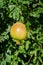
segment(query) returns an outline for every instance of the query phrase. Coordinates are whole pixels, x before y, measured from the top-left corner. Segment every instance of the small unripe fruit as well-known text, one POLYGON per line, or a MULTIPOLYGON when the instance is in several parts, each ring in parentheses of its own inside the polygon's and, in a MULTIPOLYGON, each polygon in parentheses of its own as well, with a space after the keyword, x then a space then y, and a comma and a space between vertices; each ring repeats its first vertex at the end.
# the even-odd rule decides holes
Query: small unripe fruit
POLYGON ((24 39, 25 41, 26 37, 27 31, 25 26, 26 25, 20 22, 16 22, 18 23, 14 23, 11 28, 10 33, 11 37, 16 40, 23 40, 24 39))

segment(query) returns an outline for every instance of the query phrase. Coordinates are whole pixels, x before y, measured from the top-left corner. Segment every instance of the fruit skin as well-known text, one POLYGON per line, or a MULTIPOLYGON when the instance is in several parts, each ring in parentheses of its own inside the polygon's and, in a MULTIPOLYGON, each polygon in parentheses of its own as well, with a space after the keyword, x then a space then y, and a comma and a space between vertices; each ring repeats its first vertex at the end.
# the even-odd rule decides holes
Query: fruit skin
POLYGON ((23 40, 24 39, 25 41, 26 37, 27 31, 25 26, 26 25, 20 22, 17 22, 13 24, 11 28, 10 33, 11 37, 16 40, 23 40))

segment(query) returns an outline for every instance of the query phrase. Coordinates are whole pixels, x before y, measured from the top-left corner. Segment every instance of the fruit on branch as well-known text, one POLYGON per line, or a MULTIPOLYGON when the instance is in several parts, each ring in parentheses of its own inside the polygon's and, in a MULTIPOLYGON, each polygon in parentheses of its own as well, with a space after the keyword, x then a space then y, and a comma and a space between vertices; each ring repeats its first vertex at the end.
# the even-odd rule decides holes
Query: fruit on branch
POLYGON ((24 24, 20 22, 17 22, 13 24, 11 28, 10 33, 11 37, 15 40, 25 40, 26 38, 27 32, 25 24, 24 24))

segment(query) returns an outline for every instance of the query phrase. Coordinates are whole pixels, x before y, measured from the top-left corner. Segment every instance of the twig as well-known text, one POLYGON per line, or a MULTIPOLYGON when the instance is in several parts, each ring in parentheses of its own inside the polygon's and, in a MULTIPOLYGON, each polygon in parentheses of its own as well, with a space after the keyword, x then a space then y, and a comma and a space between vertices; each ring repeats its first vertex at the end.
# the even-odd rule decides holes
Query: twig
POLYGON ((29 64, 33 56, 32 54, 28 62, 29 64))

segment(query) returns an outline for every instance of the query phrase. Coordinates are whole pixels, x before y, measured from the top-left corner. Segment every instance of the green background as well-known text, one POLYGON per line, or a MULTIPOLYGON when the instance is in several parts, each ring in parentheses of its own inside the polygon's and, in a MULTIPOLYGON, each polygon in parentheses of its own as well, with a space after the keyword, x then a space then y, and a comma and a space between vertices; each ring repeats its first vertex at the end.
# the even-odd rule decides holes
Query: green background
POLYGON ((0 65, 43 65, 43 58, 42 60, 43 56, 43 46, 42 48, 43 44, 43 1, 41 0, 0 0, 0 65), (27 39, 25 40, 21 40, 20 43, 22 45, 16 45, 16 42, 11 38, 10 33, 10 29, 13 23, 16 23, 17 21, 21 22, 20 21, 25 24, 28 32, 27 35, 27 39))

